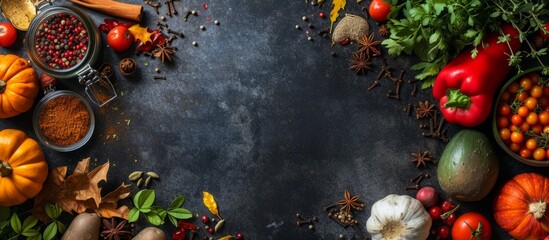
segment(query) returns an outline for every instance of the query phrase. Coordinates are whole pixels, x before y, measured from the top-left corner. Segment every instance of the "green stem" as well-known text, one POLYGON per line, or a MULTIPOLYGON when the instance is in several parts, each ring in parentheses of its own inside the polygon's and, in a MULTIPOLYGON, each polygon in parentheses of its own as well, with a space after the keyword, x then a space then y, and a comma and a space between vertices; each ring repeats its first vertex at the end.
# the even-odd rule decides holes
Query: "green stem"
POLYGON ((447 96, 448 96, 448 100, 444 105, 445 108, 457 108, 468 109, 471 103, 471 98, 468 96, 464 94, 458 89, 453 89, 448 91, 447 96))
POLYGON ((0 167, 0 176, 2 177, 6 177, 10 176, 13 170, 9 163, 5 162, 1 162, 0 167))
POLYGON ((5 90, 7 85, 6 82, 0 79, 0 93, 3 93, 5 90))

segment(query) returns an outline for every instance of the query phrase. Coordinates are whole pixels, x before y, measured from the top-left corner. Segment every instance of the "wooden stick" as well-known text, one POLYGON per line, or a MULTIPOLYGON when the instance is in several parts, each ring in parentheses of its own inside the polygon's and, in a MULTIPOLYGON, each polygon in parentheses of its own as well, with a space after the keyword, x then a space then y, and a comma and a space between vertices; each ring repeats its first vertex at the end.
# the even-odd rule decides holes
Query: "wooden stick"
POLYGON ((143 6, 141 5, 119 2, 112 0, 68 0, 68 1, 82 6, 91 9, 113 16, 125 19, 136 22, 140 22, 142 18, 143 6))

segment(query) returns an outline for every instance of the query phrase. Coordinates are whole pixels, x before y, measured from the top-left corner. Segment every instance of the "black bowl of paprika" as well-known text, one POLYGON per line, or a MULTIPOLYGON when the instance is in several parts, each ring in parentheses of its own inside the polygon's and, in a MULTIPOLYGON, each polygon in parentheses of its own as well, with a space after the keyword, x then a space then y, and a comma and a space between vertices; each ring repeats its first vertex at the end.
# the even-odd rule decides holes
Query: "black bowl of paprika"
POLYGON ((496 103, 492 112, 492 132, 497 143, 508 155, 521 162, 528 165, 538 167, 549 167, 549 76, 541 76, 542 67, 536 67, 527 70, 516 75, 509 79, 501 89, 496 99, 496 103))

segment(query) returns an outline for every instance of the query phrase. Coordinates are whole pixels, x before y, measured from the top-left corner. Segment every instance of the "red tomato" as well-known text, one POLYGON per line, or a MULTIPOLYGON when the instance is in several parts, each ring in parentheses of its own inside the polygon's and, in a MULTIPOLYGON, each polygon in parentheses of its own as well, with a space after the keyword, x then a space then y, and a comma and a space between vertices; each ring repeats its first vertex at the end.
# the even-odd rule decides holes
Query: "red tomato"
POLYGON ((107 38, 108 43, 111 48, 115 51, 117 52, 121 52, 127 50, 131 45, 133 41, 133 37, 131 33, 125 26, 120 25, 115 27, 109 31, 107 38))
POLYGON ((549 22, 547 22, 544 27, 544 30, 548 32, 547 33, 542 30, 540 30, 540 34, 543 38, 548 39, 549 39, 549 22))
POLYGON ((473 239, 480 240, 491 240, 492 230, 490 223, 483 215, 475 212, 467 212, 459 217, 454 224, 452 228, 452 240, 469 240, 473 239))
POLYGON ((373 0, 370 5, 369 8, 369 14, 371 18, 379 22, 383 22, 387 21, 388 14, 390 13, 391 9, 391 5, 384 0, 373 0))
POLYGON ((16 42, 17 38, 17 31, 11 23, 5 22, 1 22, 0 25, 0 46, 4 47, 8 47, 13 45, 16 42))

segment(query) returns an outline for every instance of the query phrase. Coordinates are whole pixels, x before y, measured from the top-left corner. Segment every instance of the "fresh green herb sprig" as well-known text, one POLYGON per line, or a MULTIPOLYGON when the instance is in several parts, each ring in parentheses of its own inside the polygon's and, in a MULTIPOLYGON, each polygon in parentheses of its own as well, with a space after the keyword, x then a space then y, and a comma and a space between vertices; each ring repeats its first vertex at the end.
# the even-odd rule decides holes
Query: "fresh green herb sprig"
POLYGON ((57 235, 65 232, 66 227, 62 222, 58 220, 63 210, 56 204, 47 204, 45 210, 46 214, 51 220, 40 225, 38 225, 38 220, 35 216, 29 215, 22 223, 18 214, 5 207, 0 207, 0 237, 3 239, 14 240, 24 236, 28 240, 53 240, 57 235), (45 226, 44 230, 42 232, 42 226, 45 226))
MULTIPOLYGON (((474 0, 391 0, 394 9, 389 16, 388 26, 391 31, 391 37, 382 42, 390 55, 412 54, 418 57, 421 61, 410 68, 421 72, 415 78, 423 81, 424 88, 432 85, 438 73, 449 61, 457 56, 464 48, 472 47, 471 55, 474 59, 478 51, 476 47, 480 45, 485 34, 489 31, 497 31, 501 33, 500 24, 509 23, 519 30, 521 42, 529 48, 525 51, 512 52, 509 56, 509 63, 521 72, 520 65, 524 57, 535 58, 544 69, 541 74, 549 74, 549 68, 544 65, 539 56, 547 55, 548 48, 535 49, 528 39, 529 35, 538 34, 543 25, 543 20, 549 13, 547 7, 549 0, 490 0, 486 1, 474 0)), ((501 36, 498 41, 505 42, 510 40, 508 36, 501 36)))
MULTIPOLYGON (((387 48, 390 55, 399 55, 403 53, 416 55, 422 62, 412 66, 412 70, 418 70, 422 72, 415 77, 424 81, 423 86, 427 87, 431 85, 439 71, 465 47, 479 45, 484 35, 485 21, 481 13, 485 10, 485 4, 479 0, 450 0, 446 1, 434 0, 417 1, 407 0, 399 5, 397 1, 393 1, 396 10, 391 12, 388 24, 391 34, 389 39, 384 40, 382 44, 387 48)), ((476 56, 476 51, 472 51, 472 55, 476 56)))
POLYGON ((148 222, 156 226, 163 225, 167 216, 170 221, 176 228, 178 224, 178 220, 183 219, 188 219, 192 218, 192 213, 188 210, 181 207, 186 199, 182 196, 179 196, 175 199, 172 202, 166 210, 158 206, 154 205, 155 198, 155 194, 154 190, 145 190, 147 189, 139 191, 133 198, 134 208, 130 209, 128 222, 136 222, 139 218, 140 213, 144 215, 148 222))

